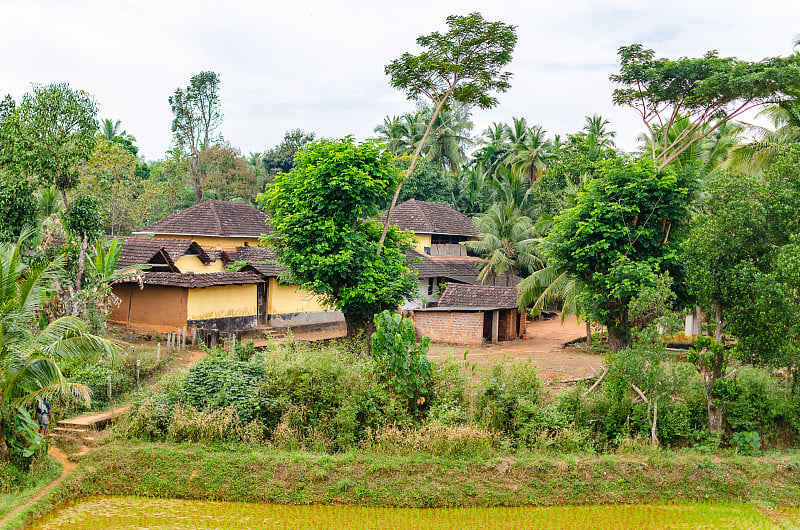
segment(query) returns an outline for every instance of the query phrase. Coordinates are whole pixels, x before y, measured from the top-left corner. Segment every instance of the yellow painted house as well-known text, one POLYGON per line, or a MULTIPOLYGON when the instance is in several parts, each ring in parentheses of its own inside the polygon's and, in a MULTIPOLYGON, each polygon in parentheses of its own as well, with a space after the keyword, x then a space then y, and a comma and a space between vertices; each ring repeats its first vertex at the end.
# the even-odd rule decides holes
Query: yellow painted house
POLYGON ((285 285, 278 280, 283 269, 275 264, 276 256, 266 248, 258 247, 260 236, 269 230, 267 216, 261 211, 244 203, 209 200, 176 213, 134 233, 137 237, 128 238, 123 247, 119 268, 141 263, 153 266, 145 275, 145 288, 135 293, 132 286, 115 288, 115 293, 123 300, 121 307, 129 303, 130 311, 119 309, 112 314, 111 320, 133 326, 153 328, 160 320, 168 319, 171 327, 176 320, 187 320, 183 325, 241 331, 264 327, 319 329, 342 326, 345 322, 342 313, 325 308, 315 296, 293 285, 285 285), (152 307, 153 301, 165 298, 173 299, 172 305, 186 306, 177 313, 173 311, 163 318, 156 316, 144 319, 142 311, 136 312, 137 301, 141 307, 152 307), (225 273, 225 265, 241 261, 249 263, 240 273, 225 273), (186 299, 181 298, 175 289, 186 289, 186 299))
MULTIPOLYGON (((244 203, 209 200, 181 211, 141 229, 123 243, 118 269, 140 264, 150 265, 141 287, 135 282, 118 284, 112 288, 122 303, 111 315, 112 321, 133 327, 166 331, 184 326, 225 331, 245 331, 263 327, 314 329, 336 328, 345 324, 341 313, 324 306, 317 297, 295 285, 284 284, 279 279, 284 270, 271 250, 258 246, 260 236, 270 230, 267 214, 244 203), (247 263, 239 272, 225 272, 226 264, 247 263)), ((414 233, 417 243, 409 255, 419 279, 419 291, 414 299, 406 301, 402 309, 413 309, 435 305, 445 284, 449 283, 478 284, 477 271, 482 260, 467 254, 462 242, 478 239, 479 235, 471 219, 446 204, 412 200, 398 205, 392 215, 391 224, 414 233)))

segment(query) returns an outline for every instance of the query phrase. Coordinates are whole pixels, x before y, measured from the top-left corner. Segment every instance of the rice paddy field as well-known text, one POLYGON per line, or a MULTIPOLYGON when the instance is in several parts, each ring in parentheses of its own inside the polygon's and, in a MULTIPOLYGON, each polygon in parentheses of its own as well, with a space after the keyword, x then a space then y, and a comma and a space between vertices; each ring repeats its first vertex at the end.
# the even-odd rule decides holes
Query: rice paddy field
POLYGON ((181 529, 196 528, 223 529, 235 528, 306 529, 482 529, 561 528, 565 529, 724 528, 786 528, 789 521, 800 522, 800 509, 784 513, 780 525, 752 505, 727 503, 705 504, 627 505, 424 509, 312 505, 283 505, 106 496, 85 498, 63 506, 36 523, 32 529, 86 529, 119 528, 154 529, 167 528, 181 529))

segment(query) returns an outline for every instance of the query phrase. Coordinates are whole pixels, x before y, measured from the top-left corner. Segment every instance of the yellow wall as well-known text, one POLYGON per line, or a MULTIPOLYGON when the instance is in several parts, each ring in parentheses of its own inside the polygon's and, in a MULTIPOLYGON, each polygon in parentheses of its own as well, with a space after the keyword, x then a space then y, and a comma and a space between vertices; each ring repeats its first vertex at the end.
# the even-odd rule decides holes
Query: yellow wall
POLYGON ((314 295, 301 289, 297 286, 293 285, 283 285, 279 284, 276 278, 269 278, 268 295, 268 314, 278 314, 308 312, 320 312, 328 310, 321 303, 314 295))
POLYGON ((252 284, 248 285, 234 285, 216 286, 199 289, 188 289, 187 314, 188 320, 202 320, 216 318, 257 315, 257 285, 252 284))
POLYGON ((416 240, 415 249, 416 250, 421 253, 424 253, 424 247, 431 247, 432 235, 430 234, 425 234, 415 233, 414 236, 416 240))
POLYGON ((255 237, 227 237, 217 236, 185 235, 155 234, 154 238, 192 239, 204 248, 211 248, 215 247, 228 248, 233 248, 239 246, 244 246, 245 241, 251 246, 258 246, 259 238, 255 237))
POLYGON ((176 266, 181 273, 192 272, 200 274, 204 273, 221 272, 225 272, 225 267, 223 261, 220 259, 211 262, 207 265, 202 262, 197 256, 182 256, 174 262, 176 266))

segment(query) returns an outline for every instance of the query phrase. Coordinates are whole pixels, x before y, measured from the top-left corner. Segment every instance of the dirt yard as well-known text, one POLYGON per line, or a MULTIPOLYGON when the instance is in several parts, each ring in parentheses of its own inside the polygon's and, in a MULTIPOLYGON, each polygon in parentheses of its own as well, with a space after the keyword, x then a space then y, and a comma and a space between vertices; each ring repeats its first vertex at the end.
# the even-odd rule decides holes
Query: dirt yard
POLYGON ((554 381, 586 377, 599 373, 602 362, 602 356, 584 353, 579 346, 562 349, 561 344, 574 339, 585 336, 585 325, 576 321, 575 317, 567 317, 562 325, 560 316, 549 320, 529 322, 527 329, 527 338, 493 344, 487 343, 480 347, 442 344, 432 344, 428 356, 433 361, 441 361, 452 355, 462 360, 464 351, 470 349, 466 360, 481 367, 486 367, 499 360, 510 359, 529 360, 537 366, 540 377, 547 381, 554 381))

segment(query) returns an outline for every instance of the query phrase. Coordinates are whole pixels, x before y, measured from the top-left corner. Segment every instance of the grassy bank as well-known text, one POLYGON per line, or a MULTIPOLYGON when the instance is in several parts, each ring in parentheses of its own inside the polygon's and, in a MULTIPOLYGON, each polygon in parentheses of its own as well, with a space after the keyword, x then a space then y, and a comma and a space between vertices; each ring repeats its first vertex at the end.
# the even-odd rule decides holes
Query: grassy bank
POLYGON ((62 470, 62 465, 57 461, 45 456, 35 460, 28 472, 24 472, 7 463, 0 467, 0 519, 18 506, 26 502, 33 497, 59 476, 62 470))
POLYGON ((10 521, 12 528, 33 520, 65 501, 92 495, 132 495, 153 497, 291 504, 335 504, 410 507, 495 506, 629 503, 634 504, 673 502, 747 502, 766 507, 800 505, 800 453, 773 454, 757 457, 707 455, 692 451, 649 451, 644 449, 615 454, 558 456, 543 454, 519 454, 514 458, 456 458, 418 454, 387 456, 358 452, 333 455, 281 451, 242 445, 169 444, 116 441, 87 454, 73 474, 38 502, 10 521))

